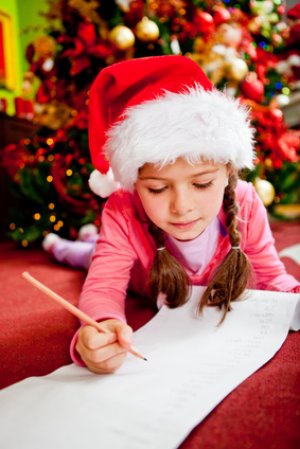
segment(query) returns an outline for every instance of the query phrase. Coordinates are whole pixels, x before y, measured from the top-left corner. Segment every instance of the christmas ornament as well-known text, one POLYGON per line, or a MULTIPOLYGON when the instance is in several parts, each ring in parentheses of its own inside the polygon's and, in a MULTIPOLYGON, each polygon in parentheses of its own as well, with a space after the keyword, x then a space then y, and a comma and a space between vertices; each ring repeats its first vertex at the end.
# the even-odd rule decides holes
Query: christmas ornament
POLYGON ((256 178, 254 182, 254 186, 256 190, 264 205, 267 207, 274 201, 275 195, 275 190, 273 185, 268 181, 264 179, 258 178, 256 178))
POLYGON ((290 103, 290 100, 288 96, 283 94, 279 94, 274 97, 274 99, 276 102, 276 103, 280 108, 286 106, 290 103))
POLYGON ((54 54, 56 50, 56 43, 55 39, 50 36, 43 35, 36 38, 33 43, 34 50, 36 59, 43 58, 47 59, 46 58, 54 55, 54 54))
POLYGON ((227 71, 226 73, 228 78, 233 80, 239 82, 243 80, 247 74, 248 70, 248 66, 244 60, 238 57, 233 57, 228 63, 227 67, 227 71))
POLYGON ((110 41, 117 49, 122 50, 126 50, 134 46, 135 41, 135 37, 131 29, 123 25, 118 25, 112 29, 109 33, 109 37, 108 35, 110 41))
POLYGON ((218 5, 213 8, 213 18, 215 25, 219 25, 223 23, 227 22, 231 19, 231 15, 228 9, 224 7, 218 5))
POLYGON ((146 42, 156 41, 158 39, 159 35, 159 28, 155 22, 151 20, 147 17, 143 17, 141 21, 137 23, 135 30, 135 33, 139 40, 146 42))
POLYGON ((274 120, 275 123, 281 124, 283 119, 283 113, 281 109, 277 108, 273 108, 271 109, 270 110, 269 115, 272 120, 274 120))
POLYGON ((198 31, 205 35, 209 34, 213 31, 214 27, 214 20, 211 14, 208 13, 200 10, 198 11, 197 11, 193 20, 194 25, 196 26, 198 31))
POLYGON ((246 77, 241 84, 240 87, 242 93, 245 97, 257 102, 257 103, 261 103, 263 99, 264 95, 264 86, 262 82, 257 78, 257 74, 254 72, 249 72, 246 76, 246 77))
POLYGON ((250 8, 253 13, 258 16, 267 15, 269 15, 273 10, 275 6, 273 1, 271 0, 266 0, 264 1, 250 1, 250 8))
POLYGON ((248 27, 249 31, 254 34, 259 34, 264 22, 264 18, 260 16, 259 16, 252 18, 249 22, 248 27))

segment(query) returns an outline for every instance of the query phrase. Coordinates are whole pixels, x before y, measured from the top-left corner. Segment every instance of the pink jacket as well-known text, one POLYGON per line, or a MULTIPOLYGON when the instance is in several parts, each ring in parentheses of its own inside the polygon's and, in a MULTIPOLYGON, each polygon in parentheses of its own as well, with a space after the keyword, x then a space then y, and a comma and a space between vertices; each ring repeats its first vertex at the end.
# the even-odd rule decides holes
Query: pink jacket
MULTIPOLYGON (((102 226, 97 246, 82 292, 79 303, 81 309, 97 321, 107 318, 114 318, 125 321, 125 305, 126 293, 128 288, 143 297, 147 294, 146 282, 156 251, 156 247, 152 237, 147 230, 149 222, 137 194, 133 194, 123 191, 117 191, 109 197, 102 214, 102 226)), ((241 247, 250 259, 253 268, 254 278, 253 288, 266 290, 289 291, 300 285, 293 276, 287 274, 284 266, 277 253, 269 225, 266 210, 251 184, 239 180, 236 191, 236 195, 239 206, 239 228, 242 235, 241 247)), ((229 250, 230 246, 228 234, 220 235, 216 251, 209 264, 200 276, 195 275, 190 277, 192 285, 206 285, 216 269, 229 250)), ((222 209, 218 217, 225 228, 225 215, 222 209)), ((71 347, 72 360, 78 361, 74 353, 75 335, 71 347)))

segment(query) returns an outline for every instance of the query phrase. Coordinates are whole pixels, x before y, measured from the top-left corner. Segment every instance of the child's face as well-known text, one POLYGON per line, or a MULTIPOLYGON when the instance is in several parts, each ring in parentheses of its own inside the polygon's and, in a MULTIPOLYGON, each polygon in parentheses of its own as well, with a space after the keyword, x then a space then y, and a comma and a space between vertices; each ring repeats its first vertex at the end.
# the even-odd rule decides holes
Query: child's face
POLYGON ((140 170, 135 186, 145 211, 151 221, 166 233, 179 240, 190 240, 200 235, 218 214, 222 205, 224 190, 228 182, 228 167, 223 164, 216 164, 205 161, 192 165, 182 158, 178 158, 174 164, 170 164, 160 169, 153 164, 145 164, 140 170))

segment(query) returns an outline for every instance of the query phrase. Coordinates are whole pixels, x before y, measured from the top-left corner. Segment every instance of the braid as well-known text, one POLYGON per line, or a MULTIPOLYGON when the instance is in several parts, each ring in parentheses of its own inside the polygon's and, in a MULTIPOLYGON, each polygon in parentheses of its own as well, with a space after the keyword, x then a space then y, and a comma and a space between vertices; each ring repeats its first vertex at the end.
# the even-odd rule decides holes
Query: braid
POLYGON ((228 186, 224 190, 223 208, 226 215, 226 226, 228 231, 230 243, 232 247, 216 271, 201 299, 198 310, 202 311, 205 305, 212 305, 225 309, 221 321, 223 322, 227 313, 230 309, 230 303, 238 298, 243 292, 247 286, 251 271, 250 263, 246 255, 239 247, 241 236, 237 226, 237 217, 238 207, 235 201, 235 189, 237 182, 237 174, 234 173, 229 176, 228 186))
POLYGON ((152 223, 149 227, 149 231, 153 237, 158 249, 156 253, 149 277, 149 281, 151 298, 155 301, 160 292, 165 293, 167 305, 171 308, 177 307, 187 302, 190 294, 190 282, 187 274, 181 265, 169 252, 164 246, 165 245, 164 232, 152 223))

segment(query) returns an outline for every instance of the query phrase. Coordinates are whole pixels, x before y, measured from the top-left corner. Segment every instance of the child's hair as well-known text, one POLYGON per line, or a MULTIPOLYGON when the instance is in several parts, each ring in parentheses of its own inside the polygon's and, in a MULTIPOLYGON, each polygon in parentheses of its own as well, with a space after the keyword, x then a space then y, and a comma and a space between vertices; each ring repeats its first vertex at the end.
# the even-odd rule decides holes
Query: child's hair
MULTIPOLYGON (((251 266, 246 254, 239 248, 241 236, 237 226, 237 217, 238 207, 235 201, 235 189, 238 177, 236 172, 232 171, 229 176, 228 184, 224 191, 223 208, 226 215, 226 225, 228 232, 231 246, 230 250, 214 274, 205 291, 199 303, 199 312, 201 312, 205 305, 223 307, 223 315, 220 322, 223 322, 227 313, 230 309, 230 302, 236 300, 240 296, 247 286, 251 271, 251 266)), ((182 305, 188 301, 190 290, 190 282, 187 274, 182 266, 169 252, 165 247, 164 236, 163 231, 151 224, 149 228, 158 248, 149 277, 150 291, 152 298, 156 299, 159 292, 166 294, 166 303, 171 309, 182 305)))

